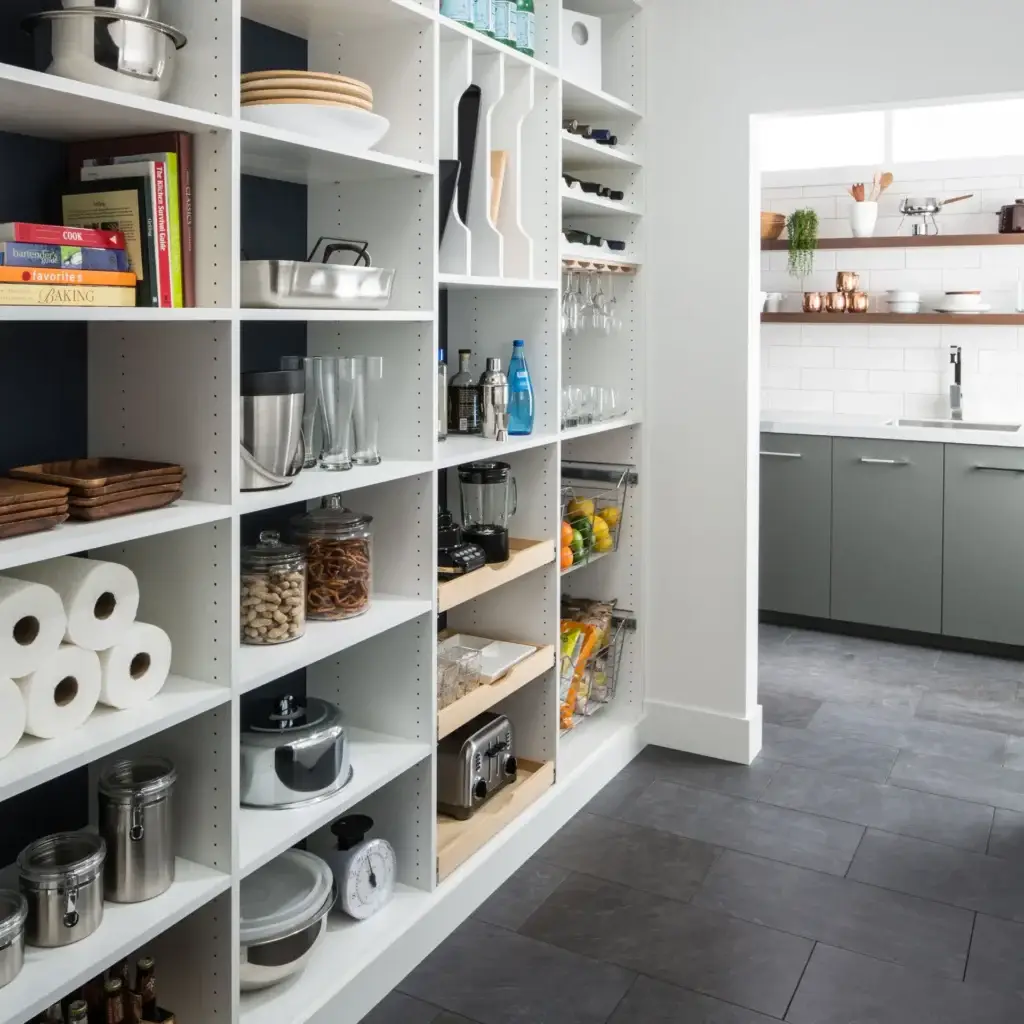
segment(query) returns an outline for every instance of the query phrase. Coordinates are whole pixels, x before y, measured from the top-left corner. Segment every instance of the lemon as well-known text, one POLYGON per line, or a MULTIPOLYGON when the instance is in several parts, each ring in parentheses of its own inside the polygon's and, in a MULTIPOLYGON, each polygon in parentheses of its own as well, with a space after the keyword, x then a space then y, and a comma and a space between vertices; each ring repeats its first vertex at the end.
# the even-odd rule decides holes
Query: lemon
POLYGON ((569 503, 567 510, 567 516, 581 515, 591 519, 595 513, 595 506, 593 501, 588 498, 574 498, 569 503))
POLYGON ((607 524, 610 528, 614 529, 620 522, 620 510, 616 507, 606 507, 599 510, 598 514, 607 524))
POLYGON ((603 537, 610 535, 610 528, 608 523, 600 516, 596 516, 593 521, 592 527, 595 538, 599 540, 603 537))
POLYGON ((606 534, 597 536, 595 547, 596 553, 606 553, 612 551, 614 546, 614 541, 610 534, 606 534))

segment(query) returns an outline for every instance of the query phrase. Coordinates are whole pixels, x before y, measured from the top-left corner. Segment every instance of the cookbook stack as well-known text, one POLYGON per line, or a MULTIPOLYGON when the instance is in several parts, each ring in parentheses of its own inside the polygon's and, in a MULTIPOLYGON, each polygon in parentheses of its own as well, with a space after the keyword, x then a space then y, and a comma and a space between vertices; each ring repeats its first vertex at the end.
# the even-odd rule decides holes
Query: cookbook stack
POLYGON ((117 458, 94 458, 54 462, 16 468, 10 471, 11 476, 23 481, 55 485, 67 495, 66 511, 73 518, 90 521, 101 520, 136 512, 161 508, 177 500, 183 493, 184 469, 176 464, 117 458))
POLYGON ((32 482, 24 480, 0 478, 0 539, 19 536, 51 529, 67 520, 69 509, 68 499, 69 491, 67 487, 32 482))

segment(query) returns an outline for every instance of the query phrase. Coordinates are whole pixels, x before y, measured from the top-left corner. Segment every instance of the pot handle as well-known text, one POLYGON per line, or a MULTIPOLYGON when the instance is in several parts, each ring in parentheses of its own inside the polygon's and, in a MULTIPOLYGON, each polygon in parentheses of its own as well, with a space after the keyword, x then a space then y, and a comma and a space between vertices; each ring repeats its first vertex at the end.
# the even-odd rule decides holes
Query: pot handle
POLYGON ((144 836, 144 809, 142 805, 133 803, 131 807, 131 822, 129 830, 129 837, 132 842, 136 842, 141 841, 144 836))
POLYGON ((58 889, 58 895, 64 902, 62 922, 66 928, 74 928, 79 922, 79 915, 77 911, 77 902, 79 894, 77 879, 72 875, 67 875, 58 889))

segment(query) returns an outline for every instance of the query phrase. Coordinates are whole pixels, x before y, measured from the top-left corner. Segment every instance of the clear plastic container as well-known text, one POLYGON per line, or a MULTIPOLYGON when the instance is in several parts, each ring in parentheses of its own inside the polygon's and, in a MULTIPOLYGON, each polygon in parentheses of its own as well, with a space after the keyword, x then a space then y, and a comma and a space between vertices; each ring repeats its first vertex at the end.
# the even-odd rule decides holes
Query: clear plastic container
POLYGON ((480 650, 459 646, 439 649, 437 657, 438 677, 438 709, 443 709, 483 684, 484 680, 481 675, 482 657, 480 650))
POLYGON ((372 588, 372 518, 344 508, 340 494, 324 497, 321 507, 291 519, 292 538, 305 553, 308 571, 307 618, 319 620, 342 620, 363 614, 370 608, 372 588))
POLYGON ((241 583, 240 638, 243 644, 259 645, 285 643, 300 638, 305 632, 307 590, 306 559, 301 548, 282 542, 277 531, 262 531, 258 545, 242 547, 240 554, 241 583))

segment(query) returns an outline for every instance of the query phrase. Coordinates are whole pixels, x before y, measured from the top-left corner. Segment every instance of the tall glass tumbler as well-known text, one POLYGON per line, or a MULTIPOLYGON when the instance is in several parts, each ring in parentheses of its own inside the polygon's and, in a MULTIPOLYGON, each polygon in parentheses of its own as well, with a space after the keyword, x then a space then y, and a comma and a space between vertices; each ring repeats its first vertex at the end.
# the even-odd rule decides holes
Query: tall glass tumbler
POLYGON ((322 469, 332 471, 352 469, 351 446, 351 430, 355 400, 357 378, 360 368, 358 359, 346 357, 323 357, 315 360, 324 431, 323 446, 319 456, 319 464, 322 469))
POLYGON ((354 452, 352 459, 354 464, 363 466, 376 465, 381 462, 379 447, 379 428, 384 404, 383 357, 364 356, 358 357, 359 368, 357 377, 353 420, 354 436, 354 452))
POLYGON ((323 432, 316 359, 297 356, 282 356, 280 362, 281 369, 294 370, 303 370, 305 377, 305 400, 302 424, 302 431, 304 450, 303 469, 316 467, 323 444, 323 432))

